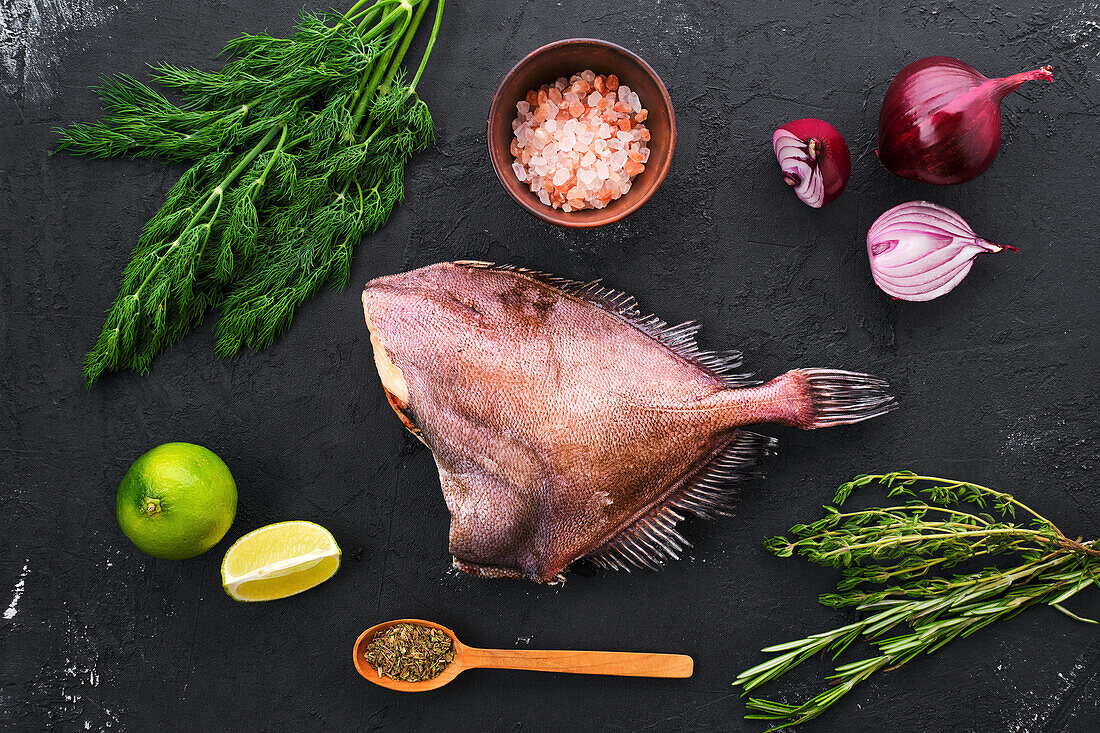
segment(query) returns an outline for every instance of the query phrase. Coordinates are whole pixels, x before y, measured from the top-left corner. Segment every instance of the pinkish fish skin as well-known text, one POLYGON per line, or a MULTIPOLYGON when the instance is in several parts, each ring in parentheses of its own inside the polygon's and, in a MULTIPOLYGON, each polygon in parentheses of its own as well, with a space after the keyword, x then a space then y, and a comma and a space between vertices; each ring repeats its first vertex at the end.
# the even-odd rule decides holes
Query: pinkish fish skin
POLYGON ((601 287, 485 263, 444 263, 370 281, 363 293, 365 314, 387 397, 405 425, 433 451, 451 518, 450 547, 456 568, 483 577, 559 582, 569 564, 585 556, 605 568, 658 567, 689 545, 675 527, 689 513, 706 517, 728 513, 732 500, 731 482, 754 474, 752 467, 775 447, 775 440, 743 429, 747 424, 776 423, 808 429, 857 422, 884 414, 896 405, 880 379, 839 370, 805 369, 790 371, 762 385, 734 371, 741 361, 737 352, 701 352, 694 343, 695 324, 670 325, 640 314, 633 298, 601 287))

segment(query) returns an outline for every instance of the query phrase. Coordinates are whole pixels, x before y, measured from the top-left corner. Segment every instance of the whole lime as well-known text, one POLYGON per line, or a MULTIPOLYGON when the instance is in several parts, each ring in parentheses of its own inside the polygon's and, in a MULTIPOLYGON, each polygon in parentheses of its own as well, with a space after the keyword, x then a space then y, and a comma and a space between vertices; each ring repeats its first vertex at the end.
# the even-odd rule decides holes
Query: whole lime
POLYGON ((228 467, 216 454, 201 446, 189 443, 175 442, 161 445, 145 453, 134 462, 120 484, 116 499, 116 513, 121 529, 138 548, 155 557, 169 559, 186 559, 207 551, 222 539, 234 520, 237 502, 236 485, 228 467))

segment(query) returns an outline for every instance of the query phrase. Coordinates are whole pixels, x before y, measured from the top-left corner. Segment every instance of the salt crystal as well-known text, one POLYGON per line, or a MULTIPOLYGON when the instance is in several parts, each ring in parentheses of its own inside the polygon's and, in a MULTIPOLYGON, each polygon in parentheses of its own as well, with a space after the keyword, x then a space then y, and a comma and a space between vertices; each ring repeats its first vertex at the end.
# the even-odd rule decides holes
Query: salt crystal
POLYGON ((587 82, 591 83, 595 79, 595 75, 593 71, 589 70, 585 70, 581 72, 581 77, 587 82))
POLYGON ((544 124, 544 129, 548 132, 554 132, 557 128, 557 121, 554 119, 548 119, 544 124))
POLYGON ((594 168, 598 178, 605 181, 609 178, 609 166, 607 162, 603 160, 595 160, 595 168, 594 168))
POLYGON ((627 153, 622 150, 617 150, 611 157, 611 165, 620 169, 625 165, 627 158, 627 153))
POLYGON ((530 107, 529 103, 525 100, 522 100, 517 103, 517 110, 518 114, 522 116, 528 114, 530 107))
POLYGON ((630 143, 633 139, 630 133, 619 131, 616 135, 617 139, 624 143, 630 143))
POLYGON ((626 85, 620 85, 617 91, 617 95, 618 101, 623 102, 627 102, 631 91, 630 87, 626 85))
POLYGON ((590 151, 585 153, 580 162, 581 166, 592 166, 596 160, 596 155, 590 151))
MULTIPOLYGON (((577 175, 579 181, 583 182, 586 188, 591 188, 596 181, 598 177, 595 171, 590 168, 581 168, 577 175)), ((524 180, 522 177, 520 180, 524 180)))
POLYGON ((562 211, 567 212, 567 213, 572 211, 571 205, 567 204, 563 204, 561 208, 562 208, 562 211))
POLYGON ((591 107, 596 107, 602 98, 602 96, 597 92, 592 92, 587 99, 587 104, 591 107))
POLYGON ((628 96, 627 102, 628 102, 635 113, 641 112, 641 105, 639 95, 635 92, 632 91, 628 96))
POLYGON ((561 186, 570 178, 570 172, 564 168, 560 168, 555 171, 552 181, 554 186, 561 186))
POLYGON ((539 190, 538 195, 539 201, 545 205, 550 205, 550 200, 549 196, 545 190, 539 190))
POLYGON ((643 147, 641 151, 643 157, 641 163, 647 163, 650 155, 650 151, 648 147, 643 147))
POLYGON ((522 182, 527 180, 527 173, 525 167, 519 162, 517 161, 512 163, 512 168, 514 172, 518 179, 522 182))
POLYGON ((581 145, 586 147, 592 143, 594 138, 592 131, 588 128, 581 128, 576 134, 577 140, 581 145))

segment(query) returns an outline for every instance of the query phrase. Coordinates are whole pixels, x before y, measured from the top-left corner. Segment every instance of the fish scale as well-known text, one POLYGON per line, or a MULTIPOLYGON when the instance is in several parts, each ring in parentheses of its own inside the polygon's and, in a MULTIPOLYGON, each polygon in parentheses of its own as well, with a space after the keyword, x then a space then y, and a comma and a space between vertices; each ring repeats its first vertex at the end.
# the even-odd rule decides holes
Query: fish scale
POLYGON ((756 465, 775 451, 776 439, 743 429, 756 423, 776 423, 808 429, 853 423, 884 415, 896 405, 884 381, 861 373, 828 369, 795 369, 765 383, 741 371, 740 351, 702 351, 694 339, 701 326, 693 321, 671 325, 654 315, 644 315, 633 297, 595 282, 576 282, 508 265, 463 261, 435 265, 370 281, 363 293, 364 312, 379 373, 389 402, 407 427, 432 450, 451 519, 450 548, 455 568, 486 578, 525 578, 543 583, 559 582, 571 563, 585 557, 604 569, 659 568, 691 546, 676 527, 689 513, 706 519, 730 514, 738 482, 759 474, 756 465))

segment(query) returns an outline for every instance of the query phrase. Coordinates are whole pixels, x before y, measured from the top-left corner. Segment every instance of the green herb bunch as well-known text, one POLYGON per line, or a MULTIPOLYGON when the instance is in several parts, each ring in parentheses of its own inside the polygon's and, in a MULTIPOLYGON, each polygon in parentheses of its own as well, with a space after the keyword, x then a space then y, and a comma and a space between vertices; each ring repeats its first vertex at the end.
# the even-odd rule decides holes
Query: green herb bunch
POLYGON ((291 38, 247 34, 229 42, 224 52, 234 58, 217 73, 163 64, 152 66, 151 78, 183 99, 180 105, 132 77, 112 76, 97 90, 107 113, 101 122, 77 124, 61 131, 60 149, 99 158, 123 156, 189 164, 158 213, 145 226, 98 340, 84 362, 84 376, 90 384, 106 372, 127 368, 144 374, 155 356, 198 324, 209 310, 218 309, 216 353, 232 357, 243 347, 266 347, 289 326, 297 306, 328 282, 342 288, 349 277, 352 250, 362 237, 381 227, 403 195, 403 173, 409 159, 433 140, 432 115, 415 92, 439 32, 444 0, 360 0, 345 14, 305 14, 291 38), (425 12, 434 4, 435 19, 422 60, 408 83, 401 65, 425 12))
POLYGON ((1100 585, 1100 551, 1092 543, 1068 538, 1051 522, 1007 493, 970 483, 900 472, 859 476, 839 488, 823 519, 793 526, 789 535, 767 539, 766 547, 781 558, 797 554, 822 565, 843 570, 836 593, 821 595, 820 602, 835 608, 853 607, 868 614, 855 623, 763 649, 772 658, 740 674, 734 683, 748 692, 778 677, 817 654, 832 654, 834 659, 857 639, 867 640, 875 650, 867 657, 835 667, 831 687, 803 703, 794 705, 750 697, 748 718, 778 722, 771 731, 813 720, 861 682, 878 671, 899 667, 923 652, 931 653, 957 637, 965 637, 1000 619, 1011 618, 1029 606, 1048 605, 1079 621, 1096 624, 1065 609, 1064 602, 1091 584, 1100 585), (900 499, 898 505, 845 512, 840 509, 854 490, 875 483, 888 487, 888 495, 900 499), (1012 562, 974 572, 946 576, 934 573, 985 556, 999 556, 1012 562), (1018 510, 1028 521, 1022 525, 1015 521, 1018 510))

